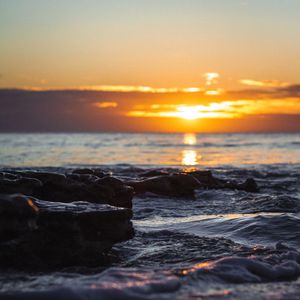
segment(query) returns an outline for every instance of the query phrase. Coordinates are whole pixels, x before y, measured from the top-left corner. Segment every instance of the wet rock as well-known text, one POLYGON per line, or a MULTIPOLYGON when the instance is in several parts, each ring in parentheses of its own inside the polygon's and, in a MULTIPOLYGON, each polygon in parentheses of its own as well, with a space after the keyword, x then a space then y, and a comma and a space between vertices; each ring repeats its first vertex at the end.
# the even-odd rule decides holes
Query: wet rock
POLYGON ((167 171, 163 170, 149 170, 151 171, 144 172, 138 175, 141 177, 154 177, 158 176, 169 175, 169 173, 167 171))
POLYGON ((99 179, 100 178, 96 176, 91 174, 75 174, 71 173, 73 174, 66 174, 67 178, 80 182, 85 183, 92 183, 99 179))
POLYGON ((133 188, 130 186, 126 185, 120 180, 116 178, 110 176, 106 176, 106 177, 96 180, 94 185, 91 186, 96 190, 100 190, 105 193, 106 197, 106 199, 109 199, 109 204, 122 207, 131 208, 132 206, 132 199, 134 192, 133 188))
POLYGON ((149 192, 156 194, 162 195, 179 197, 184 196, 193 196, 195 189, 201 186, 200 182, 194 177, 190 175, 186 174, 173 174, 171 175, 163 176, 159 176, 147 179, 140 181, 135 181, 127 182, 127 184, 133 187, 136 193, 140 193, 149 192))
POLYGON ((49 182, 54 183, 60 183, 64 182, 66 177, 64 176, 66 175, 62 174, 51 172, 29 171, 24 171, 26 172, 19 172, 19 175, 23 177, 30 178, 34 178, 39 180, 44 184, 49 182))
POLYGON ((114 242, 119 242, 131 238, 133 234, 133 229, 130 220, 132 217, 132 213, 131 209, 119 208, 104 204, 98 204, 82 201, 67 203, 51 202, 35 199, 33 201, 39 209, 38 225, 45 227, 79 228, 83 238, 89 240, 107 239, 114 242), (111 222, 116 222, 115 224, 111 224, 111 222))
POLYGON ((21 195, 14 195, 10 196, 6 195, 0 195, 0 242, 13 239, 35 228, 36 226, 36 221, 38 214, 38 209, 31 199, 28 198, 21 195))
POLYGON ((72 174, 87 175, 93 175, 98 177, 101 178, 108 175, 109 174, 107 174, 101 170, 96 168, 97 169, 91 169, 85 168, 83 169, 76 169, 72 171, 72 174))
POLYGON ((76 169, 71 172, 74 174, 94 174, 94 171, 92 169, 88 169, 87 168, 83 169, 76 169))
POLYGON ((197 170, 199 171, 194 171, 186 173, 194 177, 201 183, 203 187, 214 187, 219 185, 219 184, 218 180, 214 177, 213 176, 211 171, 207 170, 197 170))
POLYGON ((237 185, 237 189, 244 190, 248 192, 258 192, 258 188, 257 184, 253 178, 248 178, 244 183, 240 184, 237 185))
POLYGON ((0 179, 18 179, 18 176, 7 172, 0 172, 0 179))
POLYGON ((225 180, 220 178, 214 177, 211 171, 207 170, 203 170, 199 171, 195 171, 186 173, 196 178, 201 184, 203 188, 212 189, 226 189, 243 190, 249 192, 258 192, 258 186, 256 182, 253 178, 248 178, 245 182, 241 183, 237 182, 233 180, 225 180))
MULTIPOLYGON (((3 199, 0 203, 1 212, 11 211, 15 214, 18 221, 26 217, 26 219, 35 217, 36 223, 36 227, 31 230, 27 230, 17 236, 12 236, 8 239, 0 239, 0 268, 14 268, 28 270, 39 270, 58 269, 71 266, 99 266, 109 264, 109 251, 114 243, 120 242, 132 238, 134 233, 131 221, 132 213, 131 209, 118 208, 103 204, 96 204, 82 201, 69 203, 50 202, 19 195, 9 197, 8 200, 3 199)), ((6 235, 10 234, 10 230, 6 230, 6 235)))
POLYGON ((40 180, 33 178, 29 178, 9 179, 4 178, 0 179, 0 193, 4 194, 8 194, 21 193, 29 195, 33 195, 42 187, 42 183, 40 180))
POLYGON ((63 174, 51 172, 29 171, 10 171, 9 176, 4 171, 0 180, 0 193, 9 194, 20 193, 43 199, 48 201, 67 202, 82 201, 82 200, 95 203, 105 203, 117 206, 131 208, 132 206, 133 189, 125 184, 120 180, 110 176, 104 176, 104 173, 97 169, 93 170, 89 169, 74 170, 72 174, 63 174), (9 179, 8 177, 12 178, 17 179, 9 179))

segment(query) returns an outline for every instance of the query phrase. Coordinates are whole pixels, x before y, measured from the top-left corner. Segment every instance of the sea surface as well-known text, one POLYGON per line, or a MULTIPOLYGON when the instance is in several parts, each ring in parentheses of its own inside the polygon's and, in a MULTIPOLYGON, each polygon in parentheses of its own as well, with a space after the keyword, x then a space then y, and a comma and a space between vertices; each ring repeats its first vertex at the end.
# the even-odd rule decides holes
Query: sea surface
POLYGON ((98 134, 82 134, 70 133, 53 134, 0 134, 0 166, 60 166, 83 165, 108 165, 125 164, 149 166, 192 166, 201 165, 201 167, 209 166, 263 164, 295 164, 300 163, 300 134, 195 134, 191 133, 181 134, 148 134, 120 133, 108 134, 104 133, 98 134))
POLYGON ((75 167, 98 166, 118 177, 138 179, 140 174, 150 169, 164 169, 175 172, 179 170, 208 169, 217 177, 239 181, 252 177, 256 180, 260 190, 256 194, 238 190, 196 190, 194 198, 176 198, 159 196, 149 193, 135 197, 133 201, 133 222, 136 234, 132 240, 115 245, 112 252, 119 258, 112 267, 104 270, 71 269, 60 272, 40 274, 10 273, 0 274, 0 299, 170 299, 277 299, 300 299, 300 134, 186 134, 0 134, 0 164, 2 168, 18 167, 23 168, 38 167, 51 170, 71 169, 75 167))

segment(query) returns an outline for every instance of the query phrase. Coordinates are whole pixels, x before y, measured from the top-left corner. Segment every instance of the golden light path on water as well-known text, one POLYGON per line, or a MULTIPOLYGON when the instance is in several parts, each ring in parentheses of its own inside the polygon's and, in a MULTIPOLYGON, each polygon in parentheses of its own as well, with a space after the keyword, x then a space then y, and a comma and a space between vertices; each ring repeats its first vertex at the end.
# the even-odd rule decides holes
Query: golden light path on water
POLYGON ((196 134, 192 133, 185 133, 183 137, 183 144, 187 145, 188 148, 181 151, 181 164, 185 166, 194 166, 198 164, 201 159, 201 155, 197 153, 197 151, 196 150, 191 148, 193 146, 197 144, 197 138, 196 134))
POLYGON ((196 134, 192 133, 186 133, 185 135, 184 133, 183 139, 183 143, 186 145, 195 145, 197 143, 197 139, 196 134))

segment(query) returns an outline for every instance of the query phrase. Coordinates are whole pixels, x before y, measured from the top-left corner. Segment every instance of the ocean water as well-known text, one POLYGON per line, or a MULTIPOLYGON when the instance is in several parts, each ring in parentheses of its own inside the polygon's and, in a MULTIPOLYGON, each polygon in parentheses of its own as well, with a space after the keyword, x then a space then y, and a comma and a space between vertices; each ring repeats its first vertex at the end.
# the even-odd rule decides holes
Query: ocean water
POLYGON ((195 134, 191 133, 181 134, 130 134, 122 133, 108 134, 104 133, 100 134, 52 134, 0 134, 0 166, 60 166, 83 165, 108 165, 123 164, 157 166, 167 165, 174 166, 195 166, 199 165, 203 166, 261 164, 300 163, 300 134, 195 134))
POLYGON ((261 190, 256 193, 234 190, 215 190, 197 189, 193 198, 172 198, 148 193, 134 197, 133 204, 135 236, 132 240, 114 245, 113 252, 119 259, 109 268, 89 271, 80 268, 53 273, 31 274, 11 272, 0 274, 0 299, 169 299, 300 299, 300 134, 183 134, 0 134, 0 163, 3 168, 18 167, 22 168, 37 167, 60 171, 79 166, 98 166, 122 179, 138 179, 145 170, 160 168, 173 172, 189 169, 209 169, 219 178, 241 181, 253 176, 261 190))

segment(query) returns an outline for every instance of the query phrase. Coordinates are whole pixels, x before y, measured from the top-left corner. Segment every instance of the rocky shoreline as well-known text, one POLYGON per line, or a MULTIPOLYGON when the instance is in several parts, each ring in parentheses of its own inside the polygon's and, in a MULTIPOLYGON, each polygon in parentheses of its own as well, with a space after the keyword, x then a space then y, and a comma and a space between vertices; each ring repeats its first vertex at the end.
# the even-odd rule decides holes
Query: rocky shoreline
POLYGON ((71 169, 55 171, 7 169, 0 171, 0 269, 13 269, 29 271, 37 271, 58 270, 69 267, 77 266, 94 267, 109 266, 111 262, 110 252, 113 244, 131 239, 134 235, 134 231, 132 223, 132 200, 135 194, 150 193, 175 197, 193 197, 194 189, 223 189, 244 190, 248 192, 258 192, 258 187, 254 179, 249 178, 241 182, 221 179, 214 176, 211 171, 192 171, 188 172, 164 170, 138 170, 131 172, 131 176, 126 176, 126 170, 113 175, 98 168, 88 169, 71 169))

